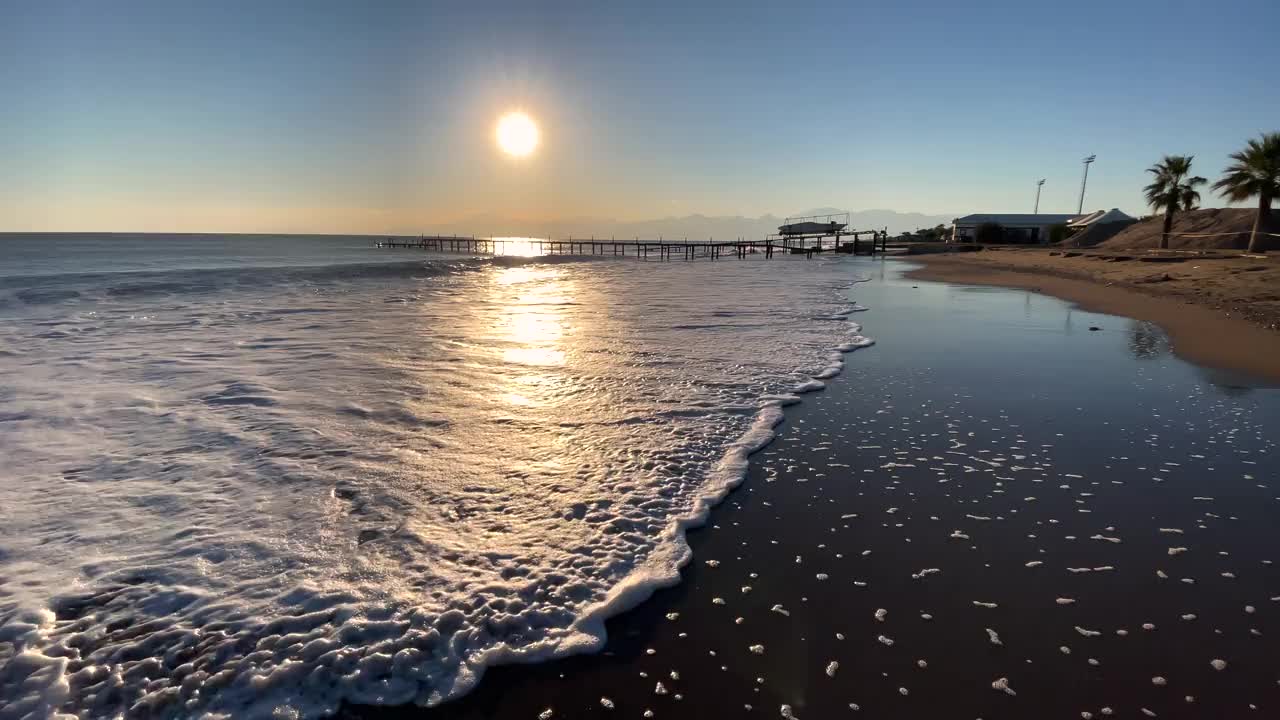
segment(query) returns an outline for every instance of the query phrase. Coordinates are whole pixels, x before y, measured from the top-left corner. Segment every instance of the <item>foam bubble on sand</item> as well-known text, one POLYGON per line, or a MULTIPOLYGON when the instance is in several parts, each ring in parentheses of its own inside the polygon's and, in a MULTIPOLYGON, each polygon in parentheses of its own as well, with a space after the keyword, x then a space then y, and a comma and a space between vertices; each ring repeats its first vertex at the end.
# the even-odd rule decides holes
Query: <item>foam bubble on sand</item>
POLYGON ((552 708, 545 708, 538 716, 538 720, 550 720, 554 716, 554 712, 552 708))
POLYGON ((875 610, 874 615, 875 620, 880 622, 884 622, 888 612, 885 608, 882 608, 875 610))
POLYGON ((827 676, 834 678, 836 674, 840 664, 836 661, 830 661, 825 670, 827 676))
POLYGON ((1167 685, 1167 681, 1164 677, 1160 676, 1156 676, 1151 679, 1152 684, 1156 686, 1163 686, 1167 685))
POLYGON ((861 332, 861 325, 851 324, 851 330, 855 335, 847 341, 836 346, 837 351, 844 353, 852 352, 856 350, 874 345, 875 341, 871 338, 856 334, 861 332))
POLYGON ((879 642, 886 646, 894 646, 894 640, 884 635, 880 635, 876 638, 879 642))
POLYGON ((800 720, 793 713, 792 705, 786 704, 782 704, 780 708, 780 716, 786 720, 800 720))
POLYGON ((1210 664, 1215 670, 1220 671, 1224 670, 1227 665, 1226 661, 1219 659, 1213 659, 1210 664))
POLYGON ((1100 631, 1091 630, 1078 626, 1073 627, 1081 636, 1086 637, 1096 637, 1102 634, 1100 631))
POLYGON ((973 606, 980 607, 990 609, 994 609, 999 606, 995 603, 979 601, 973 601, 973 606))
POLYGON ((820 380, 816 379, 806 381, 802 382, 794 388, 794 392, 798 394, 803 394, 825 389, 826 384, 820 380))
POLYGON ((615 704, 610 698, 602 696, 599 701, 600 706, 605 709, 612 710, 615 708, 615 704))
POLYGON ((1187 552, 1189 548, 1183 547, 1171 547, 1167 549, 1168 556, 1175 556, 1187 552))
POLYGON ((1059 605, 1070 605, 1076 602, 1074 598, 1059 597, 1054 601, 1059 605))
POLYGON ((990 628, 985 628, 986 632, 987 632, 990 643, 994 645, 1001 645, 1003 644, 997 632, 990 628))
POLYGON ((1010 696, 1016 696, 1017 693, 1011 688, 1007 677, 1001 677, 991 683, 991 686, 993 690, 1001 691, 1010 696))
POLYGON ((753 654, 759 655, 763 655, 765 651, 765 647, 761 644, 756 644, 748 647, 749 652, 753 654))

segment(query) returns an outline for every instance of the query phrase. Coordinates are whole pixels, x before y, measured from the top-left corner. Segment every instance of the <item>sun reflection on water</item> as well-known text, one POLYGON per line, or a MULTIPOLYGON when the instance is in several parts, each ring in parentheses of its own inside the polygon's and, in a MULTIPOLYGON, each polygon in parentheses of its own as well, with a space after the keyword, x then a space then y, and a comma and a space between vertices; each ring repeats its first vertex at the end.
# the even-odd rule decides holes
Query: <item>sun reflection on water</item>
POLYGON ((564 309, 573 302, 573 284, 558 267, 504 267, 495 275, 492 298, 498 309, 493 330, 496 348, 502 361, 510 370, 505 375, 507 401, 515 405, 530 406, 547 404, 563 383, 562 376, 554 370, 567 364, 564 344, 568 322, 564 309))
POLYGON ((536 257, 546 254, 541 240, 535 238, 521 237, 494 237, 494 254, 505 256, 522 257, 536 257))

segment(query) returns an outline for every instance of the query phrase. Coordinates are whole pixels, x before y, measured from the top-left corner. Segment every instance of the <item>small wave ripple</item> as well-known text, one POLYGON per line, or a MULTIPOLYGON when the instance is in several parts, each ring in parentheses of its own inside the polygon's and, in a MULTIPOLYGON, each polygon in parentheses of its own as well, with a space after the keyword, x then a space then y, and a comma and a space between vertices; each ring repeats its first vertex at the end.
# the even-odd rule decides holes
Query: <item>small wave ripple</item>
POLYGON ((488 665, 594 650, 604 642, 604 619, 676 581, 690 554, 683 534, 743 478, 748 456, 769 441, 786 405, 839 372, 843 354, 871 343, 848 318, 852 264, 843 260, 700 263, 552 262, 506 258, 324 267, 63 275, 4 288, 26 308, 0 321, 8 354, 0 358, 0 445, 8 477, 0 493, 0 695, 16 717, 325 715, 343 702, 436 704, 471 689, 488 665))

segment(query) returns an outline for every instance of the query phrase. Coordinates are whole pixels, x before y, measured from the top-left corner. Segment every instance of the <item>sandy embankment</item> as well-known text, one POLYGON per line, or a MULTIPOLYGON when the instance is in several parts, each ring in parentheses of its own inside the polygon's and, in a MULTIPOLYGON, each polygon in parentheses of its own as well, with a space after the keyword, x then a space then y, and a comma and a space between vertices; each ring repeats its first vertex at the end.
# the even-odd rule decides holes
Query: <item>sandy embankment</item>
POLYGON ((1113 252, 1085 252, 1068 258, 1044 249, 1003 248, 975 253, 912 256, 908 259, 924 266, 907 274, 913 279, 1025 288, 1059 297, 1092 311, 1126 316, 1156 323, 1169 334, 1176 355, 1205 366, 1237 370, 1280 382, 1280 257, 1190 257, 1180 262, 1151 262, 1137 260, 1146 253, 1133 252, 1131 259, 1113 252))

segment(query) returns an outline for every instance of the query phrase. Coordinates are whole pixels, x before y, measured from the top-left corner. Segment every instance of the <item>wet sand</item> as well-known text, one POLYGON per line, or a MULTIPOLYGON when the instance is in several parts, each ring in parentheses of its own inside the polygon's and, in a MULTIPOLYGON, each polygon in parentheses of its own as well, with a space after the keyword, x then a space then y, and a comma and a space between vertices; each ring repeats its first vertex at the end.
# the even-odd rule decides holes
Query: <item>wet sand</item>
POLYGON ((988 252, 913 256, 909 260, 922 266, 907 275, 913 279, 1032 289, 1074 302, 1085 309, 1137 318, 1159 324, 1172 338, 1174 352, 1189 361, 1208 366, 1241 371, 1280 381, 1280 258, 1194 259, 1176 263, 1150 263, 1136 260, 1110 261, 1088 252, 1067 258, 1042 249, 1004 249, 988 252))
POLYGON ((789 411, 776 441, 754 457, 748 479, 689 539, 695 554, 680 583, 609 623, 606 651, 545 664, 492 668, 472 695, 438 708, 346 708, 345 717, 484 718, 669 717, 873 717, 932 718, 1275 717, 1280 711, 1280 653, 1274 640, 1280 601, 1280 488, 1276 488, 1280 393, 1246 379, 1205 372, 1169 356, 1167 339, 1151 324, 1087 313, 1034 293, 913 283, 890 266, 868 264, 880 276, 852 292, 871 311, 858 317, 879 344, 849 357, 845 374, 789 411))

